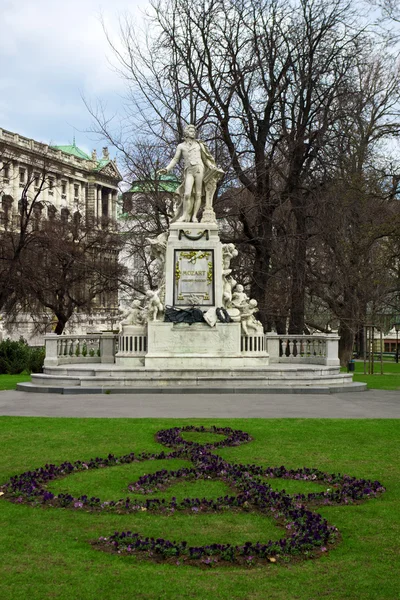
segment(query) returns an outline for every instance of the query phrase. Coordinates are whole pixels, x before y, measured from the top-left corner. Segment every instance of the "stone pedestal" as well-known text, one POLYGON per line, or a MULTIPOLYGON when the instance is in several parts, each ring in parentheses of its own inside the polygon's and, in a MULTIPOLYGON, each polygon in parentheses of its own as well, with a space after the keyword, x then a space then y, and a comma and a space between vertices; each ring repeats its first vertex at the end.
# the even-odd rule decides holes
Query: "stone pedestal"
POLYGON ((123 325, 118 340, 118 350, 115 356, 115 364, 121 367, 139 367, 144 365, 144 358, 147 352, 147 327, 142 325, 123 325))
POLYGON ((338 357, 340 336, 334 333, 332 333, 327 335, 326 342, 326 357, 325 364, 331 366, 340 366, 340 361, 338 357))
POLYGON ((268 355, 266 350, 256 352, 243 352, 241 348, 241 329, 239 323, 217 323, 215 327, 211 327, 205 323, 195 323, 191 325, 187 323, 167 323, 157 321, 148 323, 148 352, 145 358, 145 367, 161 369, 206 369, 211 370, 231 369, 249 367, 259 367, 268 365, 268 355))
POLYGON ((178 223, 171 224, 167 244, 165 270, 165 305, 180 308, 196 305, 204 311, 212 307, 222 307, 222 247, 218 233, 218 225, 214 223, 178 223))

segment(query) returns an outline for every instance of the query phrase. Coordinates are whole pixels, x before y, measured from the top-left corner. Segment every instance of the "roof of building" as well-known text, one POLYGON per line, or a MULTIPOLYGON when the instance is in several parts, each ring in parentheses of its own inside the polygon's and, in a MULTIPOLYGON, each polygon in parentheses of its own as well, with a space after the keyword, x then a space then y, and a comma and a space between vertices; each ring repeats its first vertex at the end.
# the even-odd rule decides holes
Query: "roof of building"
POLYGON ((68 154, 73 155, 79 158, 87 160, 91 160, 91 157, 78 147, 77 147, 74 139, 73 144, 69 145, 52 146, 52 148, 63 151, 64 152, 68 154))
POLYGON ((159 191, 174 193, 180 184, 180 182, 175 175, 171 174, 167 174, 156 177, 149 178, 145 180, 137 180, 133 182, 129 192, 134 193, 139 193, 159 191))

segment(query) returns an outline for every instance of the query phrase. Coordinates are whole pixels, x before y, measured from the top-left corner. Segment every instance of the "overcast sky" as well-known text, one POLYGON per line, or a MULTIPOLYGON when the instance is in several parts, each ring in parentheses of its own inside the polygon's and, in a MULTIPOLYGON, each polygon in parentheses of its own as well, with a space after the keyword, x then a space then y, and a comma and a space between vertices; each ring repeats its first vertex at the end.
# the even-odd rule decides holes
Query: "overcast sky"
POLYGON ((39 141, 60 145, 71 143, 75 132, 76 144, 86 151, 96 148, 101 149, 102 143, 86 132, 90 128, 91 118, 82 100, 82 94, 89 100, 94 101, 99 98, 106 102, 110 110, 117 110, 120 102, 118 95, 123 92, 123 84, 108 64, 111 57, 100 21, 102 14, 108 30, 116 32, 118 26, 118 17, 125 12, 134 12, 140 19, 140 12, 146 5, 145 0, 0 0, 1 33, 0 38, 0 127, 39 141))
POLYGON ((82 99, 82 95, 95 105, 97 98, 107 105, 107 115, 121 110, 121 95, 124 90, 124 84, 110 66, 112 55, 105 38, 101 23, 101 15, 114 40, 118 30, 118 18, 127 12, 134 13, 136 23, 147 5, 147 0, 0 0, 0 127, 37 140, 58 145, 71 143, 75 132, 76 144, 88 153, 95 147, 100 151, 103 143, 87 132, 91 125, 91 118, 82 99))

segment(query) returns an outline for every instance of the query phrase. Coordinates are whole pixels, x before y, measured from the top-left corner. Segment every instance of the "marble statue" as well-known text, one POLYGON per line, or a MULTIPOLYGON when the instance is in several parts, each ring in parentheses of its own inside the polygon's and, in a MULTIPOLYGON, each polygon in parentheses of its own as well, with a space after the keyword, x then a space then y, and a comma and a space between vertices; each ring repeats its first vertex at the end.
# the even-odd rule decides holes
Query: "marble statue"
POLYGON ((160 271, 164 271, 166 252, 167 243, 168 237, 168 232, 163 232, 154 239, 150 238, 146 238, 147 245, 151 246, 150 247, 150 251, 151 255, 156 261, 160 271))
POLYGON ((184 131, 184 141, 177 146, 176 152, 173 158, 166 168, 159 170, 157 174, 165 174, 172 170, 183 157, 184 164, 184 174, 183 181, 176 192, 180 198, 176 211, 171 222, 198 222, 197 216, 204 196, 205 200, 202 222, 215 222, 215 216, 212 206, 212 201, 218 180, 223 176, 224 172, 218 168, 210 152, 202 141, 196 139, 196 126, 188 125, 184 131))
POLYGON ((249 335, 249 329, 257 331, 262 331, 262 324, 254 317, 254 313, 258 311, 258 307, 256 299, 251 299, 244 307, 240 315, 240 319, 241 325, 242 330, 245 335, 249 335))
POLYGON ((222 275, 223 283, 223 294, 222 298, 224 307, 228 309, 231 305, 232 297, 232 291, 236 284, 237 283, 230 275, 233 270, 229 269, 223 271, 222 275))
POLYGON ((238 309, 243 311, 246 305, 249 300, 249 298, 245 292, 244 293, 244 288, 242 284, 237 284, 232 294, 232 298, 231 303, 233 307, 238 309))
POLYGON ((231 260, 237 256, 238 256, 238 252, 234 244, 232 243, 228 243, 230 244, 224 244, 222 245, 222 249, 223 267, 224 271, 230 269, 230 264, 231 260))
POLYGON ((162 303, 160 299, 160 290, 146 290, 147 303, 146 308, 149 321, 156 321, 158 316, 163 312, 164 308, 162 303))
POLYGON ((122 312, 120 324, 120 328, 122 331, 122 326, 127 325, 141 325, 145 324, 146 320, 146 315, 145 311, 141 305, 140 299, 133 299, 131 307, 122 312))

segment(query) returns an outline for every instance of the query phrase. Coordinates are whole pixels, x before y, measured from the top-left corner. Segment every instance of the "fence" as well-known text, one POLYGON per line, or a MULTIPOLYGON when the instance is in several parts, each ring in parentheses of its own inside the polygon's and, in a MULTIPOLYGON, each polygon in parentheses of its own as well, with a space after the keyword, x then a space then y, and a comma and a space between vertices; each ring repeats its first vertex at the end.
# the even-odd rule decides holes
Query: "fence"
MULTIPOLYGON (((116 353, 122 360, 131 357, 143 358, 147 353, 147 334, 145 328, 134 326, 124 327, 124 332, 118 335, 111 332, 81 335, 63 335, 49 334, 45 335, 46 356, 44 366, 52 366, 66 364, 93 363, 115 363, 116 353)), ((338 357, 338 344, 340 337, 336 334, 314 335, 280 335, 270 332, 266 334, 241 335, 241 353, 246 356, 250 354, 264 356, 268 354, 270 363, 320 364, 336 366, 340 364, 338 357)))
POLYGON ((336 334, 296 335, 280 335, 268 332, 265 337, 270 363, 289 363, 320 364, 336 366, 340 364, 338 357, 338 344, 340 337, 336 334))
POLYGON ((44 362, 44 366, 52 366, 66 364, 99 363, 115 363, 116 344, 117 336, 110 332, 81 335, 66 335, 46 334, 45 339, 46 357, 44 362))

